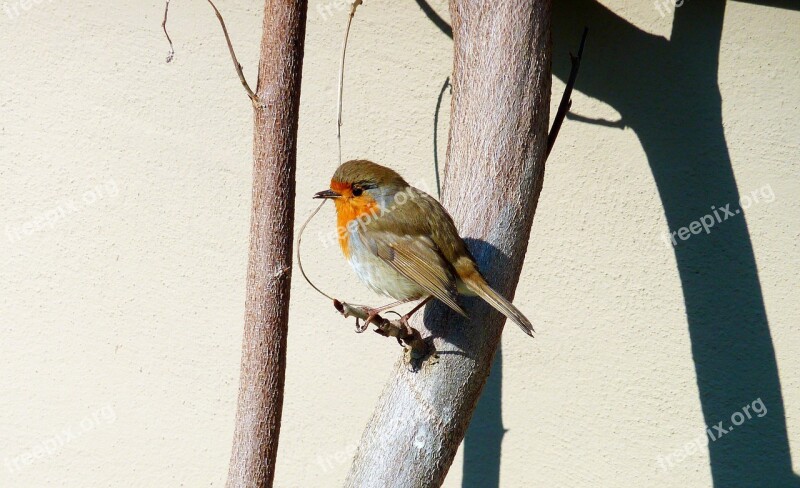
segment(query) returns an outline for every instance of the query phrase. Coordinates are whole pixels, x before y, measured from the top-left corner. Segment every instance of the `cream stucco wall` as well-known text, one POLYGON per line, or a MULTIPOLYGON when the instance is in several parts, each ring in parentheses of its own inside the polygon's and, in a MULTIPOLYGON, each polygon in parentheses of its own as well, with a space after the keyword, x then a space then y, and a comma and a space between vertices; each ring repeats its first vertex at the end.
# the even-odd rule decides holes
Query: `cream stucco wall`
MULTIPOLYGON (((164 64, 167 46, 160 29, 163 3, 151 1, 84 2, 0 0, 0 244, 0 487, 66 486, 222 486, 227 470, 238 383, 250 197, 251 110, 232 68, 218 25, 205 2, 173 1, 169 28, 177 51, 174 63, 164 64)), ((705 425, 676 255, 660 238, 668 226, 648 160, 635 130, 571 121, 566 122, 550 162, 515 303, 533 320, 539 333, 533 342, 511 326, 502 337, 502 389, 493 378, 494 405, 501 404, 504 429, 499 486, 711 486, 707 445, 666 469, 658 462, 698 437, 705 425)), ((800 11, 730 2, 725 15, 718 68, 724 130, 737 187, 742 195, 769 186, 775 201, 765 197, 745 211, 783 394, 783 420, 780 406, 765 402, 766 414, 743 423, 750 436, 769 420, 785 424, 795 472, 800 468, 800 318, 798 313, 800 210, 798 91, 800 87, 800 11)), ((276 487, 340 486, 353 450, 400 348, 372 334, 359 335, 294 273, 286 393, 276 487)), ((351 37, 343 129, 344 157, 368 157, 434 189, 432 126, 437 95, 451 68, 451 43, 411 1, 373 0, 360 9, 351 37)), ((312 0, 309 13, 299 138, 297 214, 302 220, 312 209, 311 193, 324 188, 335 165, 335 77, 344 13, 337 0, 312 0)), ((261 14, 259 2, 219 1, 247 76, 254 80, 261 14)), ((317 244, 306 247, 307 268, 316 280, 352 299, 377 300, 358 284, 334 246, 317 244)), ((642 31, 669 39, 673 19, 646 2, 625 1, 603 3, 642 31)), ((572 108, 581 116, 618 120, 615 107, 582 92, 580 79, 572 108)), ((592 51, 591 36, 581 80, 617 53, 592 51)), ((311 243, 333 227, 330 207, 310 227, 311 243)), ((463 463, 459 454, 444 486, 461 487, 463 463)), ((448 100, 444 98, 439 153, 445 154, 448 100)), ((490 425, 473 436, 477 447, 496 429, 490 425)), ((563 61, 572 45, 556 42, 554 55, 563 61)), ((765 445, 787 444, 773 428, 765 445)), ((675 88, 666 77, 658 90, 668 98, 675 88)), ((757 397, 730 403, 731 415, 757 397)), ((564 82, 554 79, 554 99, 561 95, 564 82)), ((445 1, 431 3, 447 19, 445 1)), ((736 442, 735 431, 716 442, 736 442)))

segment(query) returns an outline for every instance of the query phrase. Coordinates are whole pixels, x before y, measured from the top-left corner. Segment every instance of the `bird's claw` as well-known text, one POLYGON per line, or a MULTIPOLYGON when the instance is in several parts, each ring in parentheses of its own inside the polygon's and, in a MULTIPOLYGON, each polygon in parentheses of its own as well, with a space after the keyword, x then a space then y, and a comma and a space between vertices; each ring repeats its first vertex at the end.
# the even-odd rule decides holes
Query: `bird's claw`
POLYGON ((367 330, 370 324, 379 316, 379 311, 372 309, 366 309, 365 307, 364 311, 367 312, 367 317, 364 321, 362 325, 357 317, 356 319, 356 333, 362 333, 367 330))
POLYGON ((408 336, 413 335, 413 329, 410 327, 409 322, 409 315, 404 315, 399 319, 399 323, 404 327, 406 335, 408 336))

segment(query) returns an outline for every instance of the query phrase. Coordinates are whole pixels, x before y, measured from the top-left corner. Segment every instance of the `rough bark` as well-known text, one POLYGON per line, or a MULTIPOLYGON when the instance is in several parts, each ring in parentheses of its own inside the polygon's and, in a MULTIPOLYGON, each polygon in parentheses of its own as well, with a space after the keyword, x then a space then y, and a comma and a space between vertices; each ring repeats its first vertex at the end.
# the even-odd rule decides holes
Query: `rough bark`
MULTIPOLYGON (((506 296, 512 298, 520 274, 542 182, 546 149, 551 75, 550 0, 507 0, 499 3, 474 0, 450 0, 454 37, 454 59, 452 113, 442 202, 451 213, 490 284, 506 296)), ((504 318, 479 300, 462 300, 471 319, 465 321, 436 301, 425 310, 424 321, 418 318, 414 326, 432 333, 439 360, 415 373, 399 359, 365 431, 346 482, 347 487, 440 487, 462 440, 488 373, 503 327, 504 318)), ((520 341, 532 340, 513 328, 520 341)), ((535 310, 525 310, 535 323, 535 310)))
POLYGON ((254 116, 254 142, 252 206, 241 376, 232 455, 229 468, 227 487, 272 487, 282 411, 292 254, 296 153, 299 101, 307 6, 307 1, 289 1, 267 0, 265 6, 254 116))

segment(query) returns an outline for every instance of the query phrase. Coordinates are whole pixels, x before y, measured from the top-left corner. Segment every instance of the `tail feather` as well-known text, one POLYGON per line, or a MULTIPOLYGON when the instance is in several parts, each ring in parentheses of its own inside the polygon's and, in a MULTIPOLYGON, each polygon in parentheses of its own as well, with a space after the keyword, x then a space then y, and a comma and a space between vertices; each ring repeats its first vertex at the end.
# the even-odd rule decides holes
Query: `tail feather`
POLYGON ((530 321, 511 303, 505 298, 489 286, 482 277, 477 279, 474 275, 467 281, 463 281, 468 289, 483 299, 493 307, 515 323, 528 335, 533 337, 534 330, 530 321))

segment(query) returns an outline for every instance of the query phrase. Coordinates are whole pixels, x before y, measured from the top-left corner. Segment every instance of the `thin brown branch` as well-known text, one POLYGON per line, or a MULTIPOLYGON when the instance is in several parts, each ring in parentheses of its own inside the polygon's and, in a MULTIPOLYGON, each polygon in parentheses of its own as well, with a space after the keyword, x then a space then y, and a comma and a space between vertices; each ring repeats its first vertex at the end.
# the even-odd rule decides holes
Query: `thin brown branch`
POLYGON ((168 12, 170 0, 166 0, 165 7, 164 15, 162 23, 162 28, 169 43, 170 49, 167 57, 165 62, 170 63, 173 59, 175 54, 173 43, 167 31, 166 26, 168 16, 168 12))
POLYGON ((577 56, 570 54, 571 62, 571 68, 567 83, 550 131, 548 136, 546 156, 549 156, 564 120, 571 107, 571 96, 577 77, 588 32, 588 27, 585 27, 582 36, 577 56))
POLYGON ((274 479, 283 405, 286 364, 290 293, 291 289, 296 182, 297 138, 307 7, 306 0, 296 0, 284 2, 265 1, 258 71, 257 94, 252 97, 263 102, 263 107, 254 111, 252 199, 241 370, 233 443, 227 483, 227 488, 272 487, 274 479))
POLYGON ((212 7, 218 19, 223 31, 230 54, 237 74, 250 99, 257 109, 260 105, 260 100, 250 87, 243 74, 242 67, 237 58, 228 32, 223 17, 215 5, 211 0, 207 0, 212 7))
MULTIPOLYGON (((213 9, 218 20, 222 28, 233 64, 236 72, 252 103, 258 109, 261 105, 260 100, 250 87, 244 76, 241 64, 238 61, 224 19, 212 0, 207 0, 213 9)), ((168 63, 172 61, 175 53, 172 40, 169 35, 166 27, 168 16, 168 12, 170 0, 166 0, 164 15, 162 23, 162 28, 169 43, 170 49, 166 61, 168 63)))

